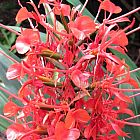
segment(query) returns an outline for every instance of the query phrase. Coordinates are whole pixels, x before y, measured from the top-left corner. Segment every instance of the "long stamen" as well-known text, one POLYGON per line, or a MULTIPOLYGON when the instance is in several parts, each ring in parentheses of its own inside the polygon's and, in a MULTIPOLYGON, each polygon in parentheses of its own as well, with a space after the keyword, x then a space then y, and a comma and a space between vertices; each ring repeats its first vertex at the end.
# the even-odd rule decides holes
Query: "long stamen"
POLYGON ((16 31, 11 28, 9 28, 9 27, 4 25, 0 23, 0 26, 5 29, 19 36, 22 35, 20 33, 16 31))
POLYGON ((140 126, 140 123, 136 123, 128 122, 124 120, 118 120, 113 118, 109 116, 107 117, 114 121, 120 123, 133 126, 140 126))
POLYGON ((119 91, 128 92, 135 92, 140 91, 140 88, 134 89, 123 89, 111 87, 108 88, 119 91))
POLYGON ((86 0, 80 12, 82 14, 88 2, 88 0, 86 0))
POLYGON ((114 118, 114 121, 124 124, 134 126, 140 126, 140 123, 134 123, 121 120, 115 120, 114 118))
POLYGON ((140 95, 140 93, 135 94, 128 97, 132 98, 140 95))
MULTIPOLYGON (((140 71, 140 68, 136 68, 136 69, 129 71, 130 74, 135 72, 140 71)), ((128 74, 128 72, 124 72, 126 73, 123 73, 119 75, 117 75, 117 77, 121 77, 127 74, 128 74)), ((106 78, 106 80, 109 80, 113 78, 114 77, 110 77, 106 78)))
POLYGON ((140 7, 137 8, 125 14, 113 19, 112 19, 107 22, 112 22, 121 18, 127 17, 128 16, 140 10, 140 7))
POLYGON ((14 94, 5 89, 1 87, 0 86, 0 90, 4 91, 6 93, 10 96, 22 102, 24 101, 18 97, 14 94))
POLYGON ((16 122, 0 114, 0 117, 6 120, 11 123, 15 123, 16 122))
POLYGON ((126 35, 129 35, 139 30, 140 30, 140 26, 126 33, 126 35))
POLYGON ((28 132, 21 136, 18 140, 21 140, 27 136, 31 134, 36 132, 36 128, 35 130, 32 130, 28 132))
POLYGON ((94 20, 94 22, 96 22, 98 17, 100 13, 100 7, 99 9, 96 16, 94 20))
POLYGON ((140 114, 132 117, 130 117, 124 120, 126 121, 134 119, 140 117, 140 114))
POLYGON ((18 63, 18 61, 17 61, 8 55, 4 53, 4 52, 0 50, 0 54, 2 54, 15 63, 18 63))
POLYGON ((23 7, 20 1, 21 0, 18 0, 18 2, 19 6, 23 7))

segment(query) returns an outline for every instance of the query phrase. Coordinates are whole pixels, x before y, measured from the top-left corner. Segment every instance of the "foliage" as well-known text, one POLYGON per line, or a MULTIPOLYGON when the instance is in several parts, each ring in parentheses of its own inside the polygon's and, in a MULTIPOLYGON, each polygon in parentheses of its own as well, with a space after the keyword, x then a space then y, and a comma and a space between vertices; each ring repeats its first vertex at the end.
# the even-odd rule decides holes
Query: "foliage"
MULTIPOLYGON (((32 0, 29 4, 35 9, 31 12, 19 2, 21 8, 18 12, 16 18, 17 23, 21 23, 25 20, 29 21, 31 28, 8 27, 0 24, 4 28, 8 29, 17 36, 15 43, 10 50, 15 50, 20 54, 26 56, 22 60, 2 46, 0 50, 0 63, 1 71, 0 76, 1 80, 0 89, 1 99, 3 111, 0 116, 5 121, 0 121, 1 130, 6 129, 7 140, 12 140, 16 139, 21 140, 41 139, 48 140, 65 140, 88 139, 105 140, 112 139, 114 140, 131 138, 138 138, 136 133, 133 130, 139 131, 140 124, 133 121, 139 121, 140 111, 138 110, 139 104, 137 101, 140 89, 139 76, 139 70, 126 54, 128 42, 127 35, 129 35, 128 29, 132 28, 135 21, 131 21, 126 17, 140 9, 140 8, 135 9, 127 14, 111 19, 112 14, 120 13, 123 10, 109 0, 99 1, 100 5, 95 19, 85 8, 88 0, 82 6, 78 5, 79 1, 67 1, 76 7, 72 7, 55 0, 40 0, 38 7, 43 4, 45 11, 45 15, 39 13, 38 9, 32 0), (100 12, 104 12, 104 18, 101 24, 97 20, 100 12), (46 34, 40 33, 38 27, 39 24, 45 28, 46 34), (130 24, 123 29, 118 24, 125 21, 130 24), (125 126, 127 125, 132 127, 130 129, 125 126), (57 21, 58 16, 61 21, 57 21), (128 133, 133 132, 132 135, 128 133), (136 128, 131 126, 137 126, 136 128)), ((133 33, 135 29, 130 32, 133 33)))

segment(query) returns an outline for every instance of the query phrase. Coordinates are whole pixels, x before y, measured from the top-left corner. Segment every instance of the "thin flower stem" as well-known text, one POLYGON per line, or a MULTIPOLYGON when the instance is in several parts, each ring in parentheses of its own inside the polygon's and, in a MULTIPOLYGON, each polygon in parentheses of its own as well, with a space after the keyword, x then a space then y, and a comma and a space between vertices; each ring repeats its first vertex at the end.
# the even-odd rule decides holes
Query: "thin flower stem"
POLYGON ((15 63, 20 63, 14 59, 2 51, 0 49, 0 54, 2 54, 15 63))
POLYGON ((0 117, 6 120, 11 123, 15 123, 16 122, 0 114, 0 117))
POLYGON ((82 14, 88 2, 88 0, 86 0, 80 12, 82 14))
POLYGON ((140 30, 140 26, 126 33, 126 35, 129 35, 139 30, 140 30))
POLYGON ((0 90, 1 90, 6 93, 10 96, 22 102, 24 101, 18 97, 14 94, 5 89, 1 87, 0 86, 0 90))
POLYGON ((125 14, 113 19, 112 19, 107 22, 112 22, 121 18, 127 17, 128 16, 140 10, 140 7, 137 8, 125 14))
POLYGON ((22 35, 20 33, 12 29, 7 26, 4 25, 0 23, 0 26, 5 29, 19 36, 22 35))

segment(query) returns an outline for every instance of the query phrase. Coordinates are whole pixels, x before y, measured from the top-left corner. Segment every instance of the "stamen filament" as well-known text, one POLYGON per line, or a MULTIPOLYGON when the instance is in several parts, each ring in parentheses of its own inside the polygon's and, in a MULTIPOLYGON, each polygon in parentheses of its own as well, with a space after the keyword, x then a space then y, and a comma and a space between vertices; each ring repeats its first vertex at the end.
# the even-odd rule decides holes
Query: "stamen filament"
POLYGON ((140 26, 126 33, 126 35, 129 35, 139 30, 140 30, 140 26))
POLYGON ((10 96, 22 102, 23 102, 23 100, 19 98, 19 97, 5 89, 1 87, 0 86, 0 90, 1 90, 6 93, 10 96))
POLYGON ((88 0, 86 0, 80 12, 82 14, 88 2, 88 0))
POLYGON ((107 22, 112 22, 121 18, 127 17, 128 16, 140 10, 140 7, 137 8, 125 14, 113 19, 112 19, 107 22))
POLYGON ((0 117, 6 120, 11 123, 15 123, 16 122, 0 114, 0 117))
POLYGON ((16 31, 11 28, 9 28, 9 27, 4 25, 0 23, 0 26, 5 29, 13 33, 14 33, 19 36, 22 35, 20 33, 16 31))

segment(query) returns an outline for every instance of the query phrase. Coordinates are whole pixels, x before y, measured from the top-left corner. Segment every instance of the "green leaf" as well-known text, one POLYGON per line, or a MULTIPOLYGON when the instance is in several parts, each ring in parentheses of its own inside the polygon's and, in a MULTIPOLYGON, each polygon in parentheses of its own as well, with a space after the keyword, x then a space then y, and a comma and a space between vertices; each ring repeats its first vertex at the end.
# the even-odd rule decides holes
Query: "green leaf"
MULTIPOLYGON (((140 127, 132 126, 126 126, 124 130, 126 130, 124 131, 130 133, 131 139, 134 140, 132 139, 137 140, 139 140, 140 127)), ((132 109, 135 115, 136 115, 140 114, 140 96, 136 96, 138 97, 132 98, 133 104, 130 105, 131 111, 132 109)), ((131 86, 127 84, 122 84, 124 85, 121 85, 118 87, 128 89, 132 89, 132 86, 131 86)), ((135 74, 131 74, 132 77, 140 84, 140 83, 137 78, 135 74)), ((138 118, 131 121, 132 122, 138 123, 140 122, 140 118, 138 118)), ((132 95, 136 93, 133 92, 126 92, 127 95, 132 95)), ((129 138, 125 138, 125 140, 130 140, 129 138)), ((123 115, 124 118, 126 118, 126 115, 123 115)))
MULTIPOLYGON (((128 55, 121 54, 121 53, 115 50, 111 49, 110 49, 113 54, 114 54, 121 59, 124 59, 129 66, 131 71, 132 70, 133 70, 137 68, 136 64, 134 63, 128 55)), ((132 126, 126 126, 124 130, 126 132, 130 133, 131 139, 134 140, 139 140, 140 127, 132 126)), ((132 98, 133 104, 130 105, 130 107, 133 111, 135 115, 136 115, 140 114, 140 96, 136 96, 138 97, 132 98)), ((138 82, 138 83, 140 87, 140 81, 138 79, 140 75, 140 72, 138 71, 136 72, 131 74, 131 76, 134 80, 138 82)), ((121 88, 130 89, 132 89, 132 86, 127 84, 123 84, 118 86, 121 88)), ((130 122, 140 123, 140 118, 138 118, 133 120, 130 122)), ((125 92, 126 95, 132 95, 136 94, 136 92, 125 92)), ((127 116, 125 115, 121 116, 125 118, 127 116)), ((125 140, 130 140, 129 138, 125 138, 125 140)), ((121 137, 120 139, 122 140, 121 137)))
MULTIPOLYGON (((13 65, 13 62, 7 58, 7 57, 2 54, 0 54, 0 86, 8 90, 9 92, 17 94, 18 91, 21 86, 21 84, 16 80, 8 80, 6 77, 6 73, 8 68, 12 63, 13 65)), ((3 113, 2 111, 4 106, 7 101, 8 103, 8 95, 2 91, 0 89, 0 114, 4 114, 3 113)), ((9 56, 10 56, 16 60, 16 61, 20 62, 21 60, 15 55, 11 52, 8 51, 6 47, 5 49, 3 46, 0 46, 0 50, 4 52, 9 56)), ((0 131, 4 131, 10 124, 8 121, 2 118, 0 118, 0 131)))
MULTIPOLYGON (((8 80, 6 77, 6 73, 8 68, 12 63, 13 65, 13 62, 7 58, 7 57, 2 54, 0 54, 0 79, 2 83, 2 86, 9 91, 15 93, 17 93, 19 89, 21 86, 21 84, 16 80, 8 80)), ((1 48, 0 46, 0 50, 3 50, 1 48)), ((13 54, 12 54, 13 56, 15 55, 13 54)), ((6 48, 5 51, 6 53, 6 48)))
MULTIPOLYGON (((4 92, 0 90, 0 114, 3 114, 3 108, 5 103, 8 102, 8 97, 4 92)), ((0 117, 0 132, 4 131, 10 124, 8 121, 0 117)))
POLYGON ((0 132, 2 132, 6 130, 7 128, 11 123, 10 123, 6 120, 2 118, 0 118, 0 132))
POLYGON ((3 45, 7 44, 7 46, 10 46, 8 48, 12 47, 11 46, 14 42, 16 38, 16 34, 10 32, 5 29, 1 28, 3 29, 0 28, 0 30, 3 36, 3 39, 2 44, 5 44, 3 45))

